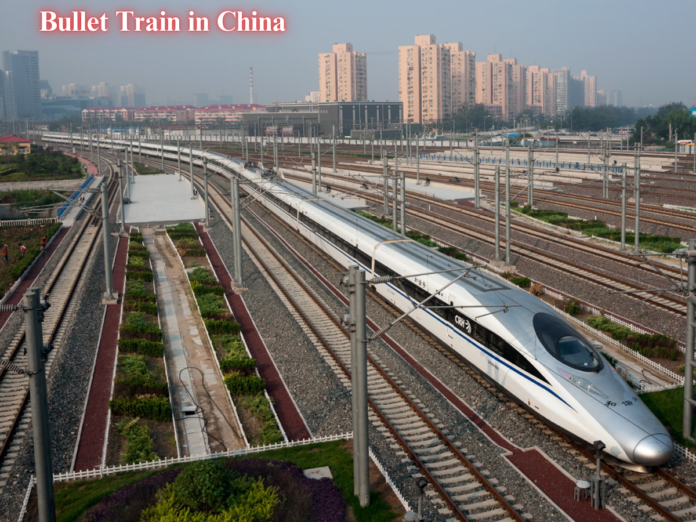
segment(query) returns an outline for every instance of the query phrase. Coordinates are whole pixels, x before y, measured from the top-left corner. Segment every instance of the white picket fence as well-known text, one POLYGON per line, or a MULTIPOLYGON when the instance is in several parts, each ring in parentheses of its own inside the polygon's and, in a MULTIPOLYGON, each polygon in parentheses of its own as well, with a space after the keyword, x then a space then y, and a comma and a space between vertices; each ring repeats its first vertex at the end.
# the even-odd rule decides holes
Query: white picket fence
POLYGON ((673 459, 676 457, 689 461, 691 463, 696 463, 696 455, 691 451, 685 447, 675 442, 674 445, 675 451, 673 459))
POLYGON ((171 458, 141 463, 96 468, 89 470, 54 474, 53 481, 58 482, 95 478, 126 472, 158 469, 166 467, 171 465, 212 459, 237 457, 285 448, 304 446, 319 443, 353 439, 352 431, 346 433, 331 435, 298 441, 281 442, 264 446, 259 446, 223 452, 171 458))
POLYGON ((49 218, 38 218, 34 219, 14 220, 0 220, 0 227, 29 226, 36 226, 46 224, 50 224, 60 221, 56 218, 53 217, 49 218))

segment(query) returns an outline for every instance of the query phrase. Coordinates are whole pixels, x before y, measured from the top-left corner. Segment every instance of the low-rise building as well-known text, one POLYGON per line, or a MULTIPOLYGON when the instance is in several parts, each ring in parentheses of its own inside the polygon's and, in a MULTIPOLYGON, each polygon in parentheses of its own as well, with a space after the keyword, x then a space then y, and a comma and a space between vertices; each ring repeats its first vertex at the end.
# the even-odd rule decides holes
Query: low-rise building
POLYGON ((155 106, 134 108, 134 121, 139 122, 143 122, 148 121, 152 122, 163 121, 179 123, 187 123, 195 119, 197 109, 190 105, 178 105, 174 106, 155 106))
POLYGON ((195 110, 195 124, 235 123, 242 121, 242 112, 250 112, 265 111, 265 106, 257 104, 220 104, 216 105, 208 105, 195 110))
POLYGON ((82 110, 82 122, 102 122, 106 121, 115 122, 130 122, 134 120, 134 110, 131 108, 120 108, 95 107, 82 110))
POLYGON ((8 136, 0 139, 0 155, 6 156, 7 155, 26 155, 31 153, 31 141, 15 136, 8 136))

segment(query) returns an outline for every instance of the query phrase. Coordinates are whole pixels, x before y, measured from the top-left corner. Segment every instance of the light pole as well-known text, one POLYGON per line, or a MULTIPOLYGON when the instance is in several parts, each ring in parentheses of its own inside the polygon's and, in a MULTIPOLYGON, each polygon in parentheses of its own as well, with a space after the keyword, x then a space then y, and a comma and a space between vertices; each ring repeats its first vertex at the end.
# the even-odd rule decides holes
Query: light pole
POLYGON ((209 215, 210 215, 208 203, 208 177, 207 162, 207 158, 203 157, 204 179, 204 197, 205 203, 204 201, 205 209, 205 227, 209 229, 209 215))

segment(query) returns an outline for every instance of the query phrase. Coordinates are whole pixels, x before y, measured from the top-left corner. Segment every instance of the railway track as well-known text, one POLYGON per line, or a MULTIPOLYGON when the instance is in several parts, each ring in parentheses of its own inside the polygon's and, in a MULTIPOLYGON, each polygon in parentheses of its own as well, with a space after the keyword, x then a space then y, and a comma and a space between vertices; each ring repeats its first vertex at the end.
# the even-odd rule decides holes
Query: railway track
MULTIPOLYGON (((462 485, 458 474, 446 472, 461 467, 460 474, 476 476, 468 471, 456 452, 463 453, 457 446, 450 449, 445 443, 446 435, 438 425, 433 430, 427 417, 417 403, 401 390, 385 368, 379 367, 379 362, 370 357, 368 390, 374 414, 370 420, 381 420, 422 472, 437 483, 444 490, 446 510, 454 503, 464 520, 477 519, 492 520, 510 515, 503 504, 490 503, 496 500, 490 490, 477 480, 465 479, 462 485), (417 451, 408 448, 411 441, 422 442, 423 446, 416 445, 417 451), (402 419, 402 423, 390 422, 389 415, 402 419), (466 510, 467 505, 471 508, 480 504, 480 508, 466 510), (436 449, 429 451, 433 444, 436 449)), ((305 332, 310 336, 334 370, 343 374, 342 382, 349 388, 350 347, 347 334, 335 317, 312 293, 272 247, 267 246, 258 233, 251 230, 246 218, 243 236, 251 254, 257 258, 257 262, 273 281, 275 287, 298 320, 306 325, 305 332), (326 341, 325 335, 333 339, 332 344, 326 341)), ((619 492, 644 505, 641 509, 655 511, 656 517, 676 522, 696 520, 696 492, 661 468, 651 474, 639 474, 603 464, 603 472, 620 483, 619 492)), ((460 361, 417 327, 407 322, 414 331, 490 390, 490 385, 473 370, 460 361)), ((212 183, 213 202, 227 221, 230 209, 224 194, 212 183)), ((537 424, 548 430, 546 425, 515 404, 507 403, 532 419, 537 424)), ((371 297, 398 317, 398 312, 388 303, 370 293, 371 297)), ((592 456, 558 433, 572 445, 573 451, 588 458, 592 456)), ((506 489, 490 484, 499 495, 504 495, 506 489)), ((318 253, 335 266, 325 255, 310 245, 318 253)), ((511 498, 502 497, 507 503, 515 501, 511 498)), ((440 489, 435 487, 436 494, 442 496, 440 489)), ((515 509, 522 506, 510 506, 517 515, 515 509)))
MULTIPOLYGON (((68 319, 73 316, 77 302, 72 298, 79 283, 91 251, 99 236, 101 229, 101 223, 94 225, 94 217, 87 217, 83 221, 58 264, 42 289, 42 295, 46 295, 51 307, 45 312, 44 321, 42 325, 44 343, 52 343, 55 347, 47 356, 45 368, 48 376, 58 354, 63 348, 63 340, 69 326, 68 319)), ((4 488, 7 478, 22 445, 31 419, 31 407, 29 393, 29 381, 27 376, 8 372, 0 367, 0 492, 4 488)), ((25 338, 23 323, 1 357, 20 367, 26 367, 27 359, 24 352, 25 338)), ((109 200, 113 202, 117 193, 117 184, 110 175, 109 200)), ((92 208, 99 208, 101 197, 96 197, 92 208)))
MULTIPOLYGON (((453 520, 522 521, 520 513, 522 506, 514 503, 516 499, 505 495, 505 488, 497 485, 497 481, 487 478, 487 470, 480 470, 465 457, 463 451, 448 439, 444 430, 431 421, 417 400, 412 399, 389 375, 389 371, 368 349, 368 391, 370 411, 369 417, 372 423, 381 423, 408 456, 442 501, 441 515, 452 515, 453 520)), ((328 306, 321 301, 282 258, 251 225, 248 219, 243 218, 242 237, 248 252, 291 313, 346 388, 350 388, 350 339, 348 333, 328 306)), ((212 203, 218 208, 221 216, 231 224, 228 200, 213 183, 208 185, 212 203)))
MULTIPOLYGON (((564 271, 574 276, 612 291, 628 291, 645 290, 649 288, 622 281, 617 278, 569 261, 531 245, 522 245, 516 242, 511 245, 511 254, 516 254, 552 268, 564 271)), ((436 213, 431 209, 425 209, 414 206, 406 206, 408 214, 450 231, 458 233, 477 240, 489 245, 495 245, 494 236, 487 232, 454 220, 436 213)), ((678 316, 686 316, 686 304, 677 298, 667 295, 652 298, 648 303, 678 316)), ((374 203, 381 204, 383 198, 367 193, 342 187, 341 189, 374 203)), ((419 200, 430 205, 440 205, 432 200, 424 198, 419 200)), ((551 236, 538 234, 540 239, 549 240, 551 236)), ((633 299, 643 299, 639 296, 627 295, 633 299)), ((505 239, 501 237, 501 246, 505 244, 505 239)), ((482 217, 477 212, 476 217, 482 217)))

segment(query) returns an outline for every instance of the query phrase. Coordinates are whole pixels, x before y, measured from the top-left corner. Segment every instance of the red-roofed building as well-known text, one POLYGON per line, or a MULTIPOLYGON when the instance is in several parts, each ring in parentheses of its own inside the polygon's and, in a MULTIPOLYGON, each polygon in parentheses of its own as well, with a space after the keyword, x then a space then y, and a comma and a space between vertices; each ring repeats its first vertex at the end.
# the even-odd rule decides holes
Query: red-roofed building
POLYGON ((14 136, 8 136, 0 139, 0 155, 25 155, 31 153, 31 141, 26 139, 14 136))
POLYGON ((221 105, 208 105, 196 110, 195 118, 196 124, 215 124, 222 120, 226 123, 232 123, 242 121, 242 112, 252 112, 265 111, 265 106, 256 104, 223 104, 221 105))
POLYGON ((119 122, 123 121, 128 122, 133 121, 134 116, 132 108, 117 108, 95 107, 82 110, 82 122, 104 122, 102 121, 119 122))
POLYGON ((195 118, 197 110, 194 106, 188 105, 178 105, 176 106, 154 106, 138 108, 134 109, 134 120, 138 122, 149 121, 155 122, 164 120, 169 122, 186 123, 195 118))

